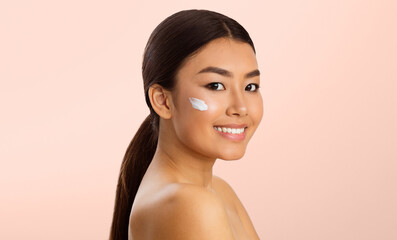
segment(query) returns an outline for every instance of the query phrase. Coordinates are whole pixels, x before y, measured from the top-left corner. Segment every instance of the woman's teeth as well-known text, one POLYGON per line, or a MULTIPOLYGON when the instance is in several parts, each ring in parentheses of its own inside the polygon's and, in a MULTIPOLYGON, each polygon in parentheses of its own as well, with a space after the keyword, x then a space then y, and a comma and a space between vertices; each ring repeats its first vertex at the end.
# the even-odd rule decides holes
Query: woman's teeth
POLYGON ((235 134, 239 134, 245 131, 243 130, 246 128, 229 128, 221 127, 223 128, 219 127, 214 127, 214 129, 221 132, 235 134))

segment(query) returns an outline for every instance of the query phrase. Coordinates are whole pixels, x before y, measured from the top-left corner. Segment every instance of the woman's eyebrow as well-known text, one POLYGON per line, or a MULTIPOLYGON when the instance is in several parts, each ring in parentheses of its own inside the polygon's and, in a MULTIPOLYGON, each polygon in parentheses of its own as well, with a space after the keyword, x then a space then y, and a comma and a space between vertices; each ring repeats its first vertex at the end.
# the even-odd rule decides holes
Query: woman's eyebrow
MULTIPOLYGON (((207 67, 198 72, 197 74, 204 73, 208 73, 208 72, 212 73, 216 73, 226 77, 233 77, 233 74, 229 71, 221 68, 210 66, 208 67, 207 67)), ((260 76, 260 71, 257 69, 250 72, 245 75, 245 78, 249 78, 257 76, 260 76)))

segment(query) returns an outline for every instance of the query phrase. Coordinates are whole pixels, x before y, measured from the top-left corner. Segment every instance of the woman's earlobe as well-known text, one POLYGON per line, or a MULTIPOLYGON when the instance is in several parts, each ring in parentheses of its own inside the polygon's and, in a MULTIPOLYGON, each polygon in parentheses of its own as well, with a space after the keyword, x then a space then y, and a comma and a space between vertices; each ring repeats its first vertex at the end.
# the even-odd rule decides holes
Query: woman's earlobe
POLYGON ((153 108, 156 113, 161 117, 165 119, 167 119, 171 118, 171 110, 170 106, 169 95, 166 94, 167 91, 163 89, 160 85, 155 84, 149 88, 149 98, 153 108))

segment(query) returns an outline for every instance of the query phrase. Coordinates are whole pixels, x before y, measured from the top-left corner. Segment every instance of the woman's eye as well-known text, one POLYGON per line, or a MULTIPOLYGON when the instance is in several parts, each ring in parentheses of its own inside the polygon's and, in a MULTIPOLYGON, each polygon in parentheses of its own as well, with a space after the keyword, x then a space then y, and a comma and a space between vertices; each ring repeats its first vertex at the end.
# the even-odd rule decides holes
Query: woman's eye
POLYGON ((225 89, 222 83, 216 82, 215 82, 208 84, 207 87, 213 90, 223 90, 225 89), (220 87, 222 88, 219 88, 220 87))
POLYGON ((256 84, 252 83, 252 84, 247 85, 246 90, 250 91, 255 92, 260 88, 258 84, 256 84), (253 86, 255 87, 252 87, 253 86), (255 90, 252 90, 253 89, 255 90))

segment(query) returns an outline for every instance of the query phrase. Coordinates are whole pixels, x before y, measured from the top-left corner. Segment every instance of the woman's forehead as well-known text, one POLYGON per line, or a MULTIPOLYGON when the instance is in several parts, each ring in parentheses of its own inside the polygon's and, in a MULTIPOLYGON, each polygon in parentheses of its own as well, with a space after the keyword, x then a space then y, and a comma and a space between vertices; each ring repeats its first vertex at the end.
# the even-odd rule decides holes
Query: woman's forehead
POLYGON ((182 77, 185 77, 197 75, 201 70, 210 67, 216 67, 226 69, 231 72, 236 72, 237 75, 241 72, 246 72, 251 71, 257 68, 257 62, 255 53, 250 44, 230 39, 216 39, 206 45, 195 54, 187 59, 177 74, 182 77))

